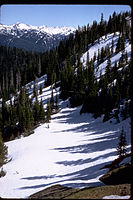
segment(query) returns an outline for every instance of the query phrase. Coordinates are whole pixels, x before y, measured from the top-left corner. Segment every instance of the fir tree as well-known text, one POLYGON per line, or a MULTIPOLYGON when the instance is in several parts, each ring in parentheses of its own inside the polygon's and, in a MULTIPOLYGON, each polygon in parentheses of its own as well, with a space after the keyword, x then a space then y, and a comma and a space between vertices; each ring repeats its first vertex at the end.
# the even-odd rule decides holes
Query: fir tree
POLYGON ((98 64, 101 58, 100 55, 101 57, 100 52, 100 50, 98 48, 98 53, 97 60, 98 64))
POLYGON ((38 98, 36 98, 36 99, 33 106, 33 113, 34 121, 36 124, 39 120, 39 116, 40 108, 38 98))
POLYGON ((10 125, 10 112, 8 107, 4 99, 2 101, 2 120, 3 124, 2 124, 3 126, 4 127, 2 128, 7 127, 10 125))
POLYGON ((41 83, 40 88, 39 94, 41 95, 42 93, 42 85, 41 83))
POLYGON ((38 90, 37 77, 35 79, 33 91, 33 97, 35 97, 35 99, 38 95, 38 90))
POLYGON ((112 40, 111 50, 111 54, 113 54, 114 50, 114 41, 112 40))
POLYGON ((55 105, 56 112, 58 112, 59 108, 58 99, 58 97, 56 93, 55 105))
POLYGON ((120 42, 121 38, 120 40, 120 34, 118 40, 118 41, 116 45, 116 53, 120 53, 118 52, 121 50, 120 46, 121 48, 120 42))
POLYGON ((1 131, 0 134, 0 167, 4 166, 2 165, 6 163, 7 159, 8 149, 6 145, 4 143, 1 135, 1 131))
POLYGON ((110 113, 111 112, 107 110, 104 115, 103 122, 105 122, 109 120, 111 116, 110 113))
POLYGON ((39 113, 39 118, 42 122, 45 118, 45 114, 43 106, 42 97, 41 99, 39 113))
POLYGON ((50 99, 51 111, 53 111, 54 107, 54 98, 53 93, 53 89, 52 87, 51 98, 50 99))
POLYGON ((119 109, 116 109, 114 115, 115 119, 116 117, 116 122, 119 123, 120 123, 119 114, 119 109))
POLYGON ((47 117, 47 122, 49 122, 51 118, 51 106, 49 100, 47 102, 47 114, 46 119, 47 117))
POLYGON ((29 106, 30 105, 26 105, 25 110, 25 115, 26 119, 25 122, 26 120, 25 128, 29 130, 30 129, 32 128, 34 119, 33 120, 33 115, 29 106))
POLYGON ((110 74, 111 70, 111 60, 109 55, 107 62, 106 71, 105 71, 107 78, 107 79, 110 84, 111 80, 110 74))
POLYGON ((104 62, 105 54, 104 47, 102 47, 101 50, 101 63, 104 62))
POLYGON ((126 145, 127 146, 126 136, 124 130, 123 126, 119 137, 119 141, 117 149, 117 153, 119 157, 125 155, 127 151, 126 145))

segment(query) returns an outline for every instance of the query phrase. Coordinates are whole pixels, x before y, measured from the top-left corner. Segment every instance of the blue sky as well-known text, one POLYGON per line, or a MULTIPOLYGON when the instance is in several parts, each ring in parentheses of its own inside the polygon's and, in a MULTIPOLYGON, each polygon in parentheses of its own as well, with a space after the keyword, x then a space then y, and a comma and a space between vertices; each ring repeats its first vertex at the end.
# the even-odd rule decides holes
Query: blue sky
POLYGON ((44 25, 56 27, 54 26, 71 26, 77 28, 79 24, 79 26, 83 26, 88 24, 89 23, 91 25, 95 19, 98 23, 99 22, 101 17, 101 13, 103 13, 104 19, 108 21, 110 14, 111 16, 115 10, 117 13, 125 11, 129 11, 131 10, 130 6, 126 5, 43 5, 45 4, 39 5, 30 5, 24 4, 26 5, 2 5, 1 8, 1 19, 0 23, 8 25, 14 24, 18 22, 21 22, 29 25, 38 26, 44 25))

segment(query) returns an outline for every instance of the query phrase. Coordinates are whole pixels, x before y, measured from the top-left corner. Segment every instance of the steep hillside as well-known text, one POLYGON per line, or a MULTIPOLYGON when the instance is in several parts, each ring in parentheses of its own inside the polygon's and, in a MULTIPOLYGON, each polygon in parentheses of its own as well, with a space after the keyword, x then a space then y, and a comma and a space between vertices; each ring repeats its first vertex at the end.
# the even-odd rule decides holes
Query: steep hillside
MULTIPOLYGON (((4 52, 1 62, 4 66, 3 75, 1 77, 4 97, 8 91, 10 99, 5 98, 1 99, 0 117, 2 121, 1 125, 2 135, 8 148, 8 158, 9 162, 2 166, 6 175, 0 179, 0 197, 7 198, 25 198, 30 196, 30 195, 55 184, 77 188, 100 186, 104 184, 98 179, 109 170, 104 166, 109 166, 112 161, 118 157, 118 151, 117 149, 120 138, 120 134, 124 129, 127 153, 131 152, 131 113, 130 109, 131 97, 130 77, 131 61, 131 48, 128 25, 118 32, 114 30, 110 32, 110 24, 107 25, 108 31, 105 36, 101 31, 99 37, 94 29, 95 25, 99 31, 105 24, 97 25, 94 23, 90 29, 76 31, 75 39, 72 34, 68 41, 60 43, 59 47, 54 51, 47 52, 43 54, 29 54, 25 52, 21 52, 16 49, 5 48, 1 48, 4 52), (7 66, 11 63, 14 68, 7 71, 7 66), (10 62, 6 62, 8 57, 10 54, 10 62), (14 88, 14 93, 10 90, 14 88), (15 58, 12 60, 11 55, 15 58), (21 66, 23 71, 20 72, 21 66)), ((22 24, 17 24, 21 33, 32 29, 22 24)), ((34 37, 45 30, 50 35, 51 30, 41 26, 39 33, 35 33, 34 37)), ((17 41, 21 41, 19 37, 17 41)), ((128 163, 131 163, 129 158, 128 163)))
POLYGON ((4 45, 14 47, 21 48, 26 50, 42 52, 52 49, 59 45, 59 42, 64 39, 66 39, 69 35, 70 33, 74 33, 75 31, 76 30, 72 27, 53 27, 41 26, 39 27, 28 25, 21 23, 16 23, 18 24, 8 25, 4 25, 0 24, 0 45, 4 45))
MULTIPOLYGON (((101 39, 95 41, 94 45, 90 45, 89 48, 89 50, 83 54, 81 58, 81 62, 82 62, 84 67, 86 67, 87 57, 87 53, 89 53, 89 61, 94 58, 95 55, 96 57, 96 59, 94 64, 95 66, 95 76, 98 78, 100 78, 100 72, 102 76, 103 74, 104 76, 106 68, 107 64, 107 60, 108 56, 107 55, 103 61, 104 62, 99 63, 97 58, 98 56, 98 52, 102 52, 101 51, 102 48, 106 49, 109 48, 111 52, 112 44, 112 40, 113 42, 113 51, 112 55, 110 59, 111 59, 111 66, 113 67, 116 61, 117 65, 118 64, 120 59, 122 56, 122 51, 116 52, 116 48, 120 34, 119 32, 116 32, 115 36, 112 32, 112 34, 108 34, 106 37, 104 36, 100 38, 101 39)), ((128 61, 130 60, 131 56, 131 42, 128 40, 126 40, 125 43, 125 52, 127 53, 128 61)))
MULTIPOLYGON (((103 185, 99 180, 100 176, 107 172, 107 169, 102 169, 104 165, 109 163, 117 157, 117 150, 118 140, 122 127, 126 130, 127 148, 127 152, 130 152, 131 144, 130 137, 130 118, 123 120, 119 123, 117 123, 116 118, 112 119, 112 123, 109 121, 103 123, 103 115, 95 120, 93 115, 88 113, 80 115, 81 106, 71 109, 69 99, 63 102, 60 98, 59 104, 60 108, 60 112, 52 116, 50 123, 44 123, 34 130, 35 133, 27 137, 22 137, 6 143, 9 152, 8 156, 11 161, 2 167, 6 173, 6 175, 0 179, 1 190, 0 191, 0 196, 7 198, 24 198, 49 186, 56 184, 61 184, 65 186, 76 187, 80 188, 94 186, 103 185)), ((41 95, 38 96, 39 101, 42 99, 45 108, 47 100, 51 95, 51 87, 45 87, 41 95)), ((43 78, 38 81, 38 85, 42 84, 46 79, 45 75, 43 78)), ((54 96, 59 93, 59 87, 53 90, 54 96)), ((29 91, 31 94, 32 90, 29 91)))

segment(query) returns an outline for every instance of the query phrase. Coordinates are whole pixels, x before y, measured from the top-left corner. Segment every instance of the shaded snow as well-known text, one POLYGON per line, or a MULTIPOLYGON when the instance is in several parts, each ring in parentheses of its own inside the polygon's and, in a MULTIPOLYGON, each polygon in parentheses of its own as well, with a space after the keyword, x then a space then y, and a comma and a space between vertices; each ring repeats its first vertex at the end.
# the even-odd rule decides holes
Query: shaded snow
MULTIPOLYGON (((114 42, 114 53, 115 51, 119 36, 119 31, 118 33, 117 31, 115 36, 113 33, 107 35, 107 38, 104 37, 106 36, 101 37, 98 44, 98 40, 96 40, 94 44, 95 45, 90 46, 88 51, 83 54, 81 58, 81 62, 82 62, 84 67, 86 67, 87 57, 87 52, 89 52, 89 60, 93 59, 94 55, 95 52, 97 57, 98 53, 98 49, 99 49, 101 53, 101 48, 104 47, 104 49, 106 45, 109 45, 110 49, 112 45, 112 39, 114 42)), ((95 62, 95 66, 96 66, 95 70, 95 74, 99 79, 100 73, 101 71, 102 75, 105 74, 105 69, 107 65, 107 58, 104 62, 99 65, 97 67, 97 62, 96 60, 95 62)), ((113 56, 111 58, 111 65, 114 66, 115 62, 116 61, 118 65, 118 62, 121 56, 122 52, 117 53, 119 54, 113 54, 113 56)), ((127 42, 126 40, 125 47, 125 53, 127 50, 128 59, 130 59, 131 55, 131 45, 128 40, 127 42)))
MULTIPOLYGON (((10 162, 3 166, 3 168, 6 172, 6 176, 1 178, 0 179, 0 197, 7 198, 24 198, 47 187, 57 183, 73 187, 86 187, 104 185, 99 181, 99 177, 103 175, 108 169, 101 169, 104 165, 111 162, 117 157, 117 153, 116 149, 118 144, 118 138, 123 127, 126 132, 127 145, 128 152, 130 152, 131 144, 130 137, 130 120, 129 118, 117 124, 115 119, 111 119, 112 123, 108 122, 102 123, 103 115, 95 120, 92 115, 87 113, 80 115, 81 106, 74 108, 70 108, 70 104, 69 99, 65 101, 59 100, 60 112, 52 116, 51 122, 40 125, 39 127, 35 129, 35 133, 27 137, 23 137, 6 143, 8 147, 9 159, 12 158, 10 162)), ((43 93, 38 96, 39 102, 42 99, 44 107, 45 109, 47 101, 51 96, 52 87, 51 86, 44 88, 47 78, 46 74, 37 80, 38 86, 38 92, 41 84, 43 87, 43 93)), ((31 98, 33 92, 34 81, 26 85, 31 98)), ((90 55, 93 55, 94 51, 99 47, 89 47, 90 55)), ((54 97, 60 93, 60 88, 53 89, 54 97)), ((131 50, 130 47, 127 42, 127 50, 129 54, 131 50)), ((104 46, 104 37, 99 43, 104 46)), ((111 41, 112 35, 108 36, 108 42, 111 41)), ((118 40, 118 34, 116 34, 115 39, 118 40)), ((118 59, 113 57, 110 59, 118 59)), ((104 62, 102 67, 105 65, 104 62)))
MULTIPOLYGON (((112 125, 108 122, 104 123, 102 121, 102 117, 95 120, 94 119, 91 114, 84 114, 80 115, 81 106, 74 108, 66 107, 69 103, 67 99, 66 102, 60 102, 61 111, 57 114, 53 115, 50 123, 49 124, 49 129, 47 123, 44 124, 35 129, 35 133, 29 136, 11 141, 6 143, 9 153, 9 158, 13 158, 10 162, 3 166, 3 169, 7 172, 6 176, 0 179, 0 196, 7 198, 25 198, 34 193, 54 184, 62 184, 67 186, 76 187, 95 186, 103 184, 99 181, 99 177, 107 171, 106 169, 101 169, 105 164, 109 163, 117 157, 116 153, 116 149, 118 142, 118 137, 122 127, 122 125, 127 132, 128 150, 130 152, 130 121, 128 118, 117 125, 114 121, 112 125)), ((48 96, 51 93, 47 91, 48 96)))

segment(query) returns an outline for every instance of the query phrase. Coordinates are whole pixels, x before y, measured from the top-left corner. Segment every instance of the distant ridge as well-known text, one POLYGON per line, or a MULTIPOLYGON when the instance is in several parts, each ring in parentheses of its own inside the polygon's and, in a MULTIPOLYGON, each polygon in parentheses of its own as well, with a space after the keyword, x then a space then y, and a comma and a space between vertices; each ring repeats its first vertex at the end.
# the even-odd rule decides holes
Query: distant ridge
POLYGON ((23 23, 17 22, 16 24, 8 25, 6 25, 0 24, 0 45, 15 47, 20 48, 31 51, 45 52, 44 51, 52 49, 59 45, 59 42, 64 39, 68 37, 70 33, 74 33, 76 30, 75 28, 71 27, 48 27, 45 25, 37 27, 37 26, 28 25, 23 23))

